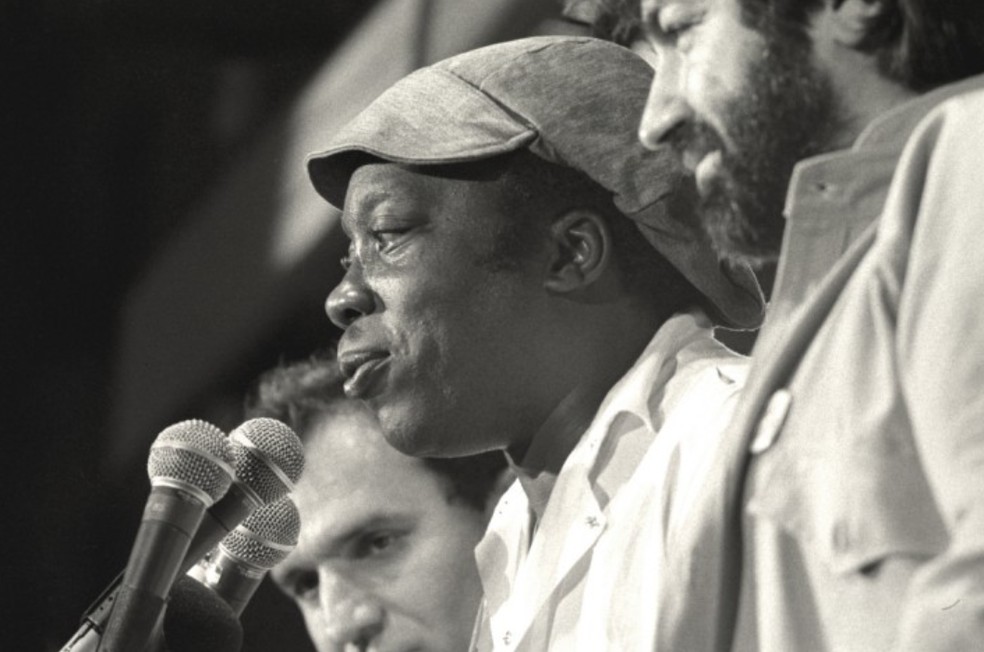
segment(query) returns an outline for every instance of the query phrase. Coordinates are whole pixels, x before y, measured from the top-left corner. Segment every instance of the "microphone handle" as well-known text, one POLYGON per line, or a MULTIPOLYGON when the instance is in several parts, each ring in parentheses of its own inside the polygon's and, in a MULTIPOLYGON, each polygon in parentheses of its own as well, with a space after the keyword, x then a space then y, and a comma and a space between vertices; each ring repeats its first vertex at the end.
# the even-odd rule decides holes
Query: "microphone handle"
MULTIPOLYGON (((233 482, 228 492, 205 512, 199 527, 192 540, 177 574, 182 575, 188 571, 251 513, 259 506, 259 502, 241 482, 233 482)), ((81 626, 60 652, 95 652, 109 620, 114 605, 117 600, 123 576, 122 571, 86 611, 81 626)))
POLYGON ((236 616, 240 616, 266 575, 267 570, 253 567, 228 554, 219 547, 211 558, 204 560, 190 570, 187 574, 212 590, 226 602, 236 616))
POLYGON ((99 652, 133 652, 143 650, 148 643, 156 625, 163 612, 168 594, 188 550, 192 538, 203 518, 205 506, 200 499, 180 489, 166 486, 152 488, 118 594, 99 648, 99 652))
POLYGON ((197 532, 192 540, 180 570, 179 574, 185 573, 202 559, 226 536, 262 504, 261 500, 241 483, 235 480, 224 496, 213 504, 206 512, 197 532))

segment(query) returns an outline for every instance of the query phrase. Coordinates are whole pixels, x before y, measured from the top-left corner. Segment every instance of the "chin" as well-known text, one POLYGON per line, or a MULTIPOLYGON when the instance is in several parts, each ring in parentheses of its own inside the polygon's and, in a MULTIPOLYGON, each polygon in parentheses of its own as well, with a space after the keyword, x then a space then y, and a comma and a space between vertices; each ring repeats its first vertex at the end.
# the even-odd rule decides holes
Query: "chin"
POLYGON ((713 247, 724 259, 733 264, 746 264, 754 268, 761 268, 774 263, 778 260, 781 247, 781 226, 779 233, 767 238, 757 237, 748 237, 747 229, 742 229, 730 224, 723 224, 719 223, 709 224, 705 223, 705 229, 711 241, 713 247))
POLYGON ((423 401, 420 394, 413 394, 404 398, 369 405, 378 419, 384 438, 390 446, 404 454, 416 457, 446 458, 467 456, 504 448, 504 444, 496 436, 495 425, 487 422, 488 414, 483 414, 479 406, 459 403, 453 400, 454 396, 438 395, 432 400, 423 401))
POLYGON ((440 429, 427 419, 421 418, 427 411, 413 406, 387 404, 379 406, 373 406, 385 440, 391 447, 404 454, 416 457, 435 457, 444 455, 443 451, 439 450, 441 442, 433 437, 440 429))
POLYGON ((775 262, 779 257, 786 220, 782 217, 783 193, 775 190, 781 183, 757 192, 748 189, 750 184, 736 184, 730 175, 725 175, 721 181, 700 198, 697 209, 701 224, 713 247, 722 257, 733 263, 745 263, 757 268, 775 262))
POLYGON ((426 456, 427 454, 421 444, 419 437, 415 435, 414 429, 408 429, 402 425, 391 425, 381 417, 380 421, 384 438, 391 447, 403 454, 417 457, 426 456))

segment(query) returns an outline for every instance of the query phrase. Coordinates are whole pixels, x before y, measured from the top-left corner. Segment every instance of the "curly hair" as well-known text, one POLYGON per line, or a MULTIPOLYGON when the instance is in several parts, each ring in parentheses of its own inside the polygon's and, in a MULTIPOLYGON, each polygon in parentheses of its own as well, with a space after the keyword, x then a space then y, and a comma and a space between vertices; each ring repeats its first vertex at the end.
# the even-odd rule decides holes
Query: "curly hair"
POLYGON ((639 0, 564 0, 563 14, 575 22, 587 24, 591 35, 626 47, 642 36, 639 0))
MULTIPOLYGON (((885 0, 885 10, 870 22, 863 47, 877 56, 881 70, 889 78, 919 92, 984 72, 984 3, 979 0, 885 0)), ((565 0, 567 11, 590 17, 593 35, 625 45, 638 36, 640 28, 639 0, 565 0)), ((759 30, 770 29, 805 38, 811 15, 823 8, 825 0, 738 0, 745 24, 759 30)), ((839 6, 844 0, 834 0, 834 7, 839 6)))
MULTIPOLYGON (((245 411, 247 418, 266 417, 278 419, 293 428, 303 440, 310 436, 312 425, 320 418, 350 410, 366 410, 362 403, 345 397, 343 389, 344 377, 337 364, 333 350, 312 355, 308 359, 278 366, 262 375, 246 399, 245 411)), ((505 456, 499 451, 471 456, 445 459, 421 458, 427 468, 446 480, 449 488, 448 500, 459 500, 469 507, 479 511, 484 510, 502 471, 506 466, 505 456)))
MULTIPOLYGON (((863 47, 877 56, 883 75, 919 92, 984 72, 984 4, 977 0, 885 0, 885 11, 870 21, 863 47)), ((824 6, 824 0, 739 0, 745 22, 753 27, 782 25, 805 32, 811 16, 824 6)), ((834 7, 839 6, 844 0, 834 0, 834 7)))

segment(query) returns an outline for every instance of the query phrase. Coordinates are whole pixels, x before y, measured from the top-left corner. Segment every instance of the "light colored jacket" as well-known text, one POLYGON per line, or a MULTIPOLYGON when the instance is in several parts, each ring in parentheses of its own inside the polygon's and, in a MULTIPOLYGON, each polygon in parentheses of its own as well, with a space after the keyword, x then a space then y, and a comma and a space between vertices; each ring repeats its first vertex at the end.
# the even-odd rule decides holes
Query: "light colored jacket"
POLYGON ((736 418, 688 522, 669 535, 660 609, 659 651, 695 652, 760 650, 764 652, 905 650, 915 652, 984 650, 984 90, 984 77, 976 77, 916 99, 871 124, 853 149, 802 162, 794 175, 787 211, 789 219, 773 309, 753 354, 753 366, 736 418))

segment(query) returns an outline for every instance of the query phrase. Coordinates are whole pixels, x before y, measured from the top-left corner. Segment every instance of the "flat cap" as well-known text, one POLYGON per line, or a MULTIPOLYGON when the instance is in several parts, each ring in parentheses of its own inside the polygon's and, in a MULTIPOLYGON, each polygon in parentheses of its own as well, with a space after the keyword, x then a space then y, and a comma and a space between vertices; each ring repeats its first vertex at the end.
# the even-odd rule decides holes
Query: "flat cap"
POLYGON ((476 161, 524 149, 550 162, 579 170, 611 193, 615 205, 626 217, 634 221, 645 239, 709 299, 711 317, 721 326, 739 329, 757 328, 764 315, 764 299, 750 268, 720 260, 693 214, 693 179, 670 148, 651 151, 639 144, 636 130, 654 73, 651 67, 629 49, 588 37, 548 36, 527 38, 480 48, 416 71, 387 90, 332 138, 327 148, 308 157, 308 172, 318 193, 341 209, 353 167, 351 152, 362 152, 386 161, 414 165, 433 165, 476 161))

